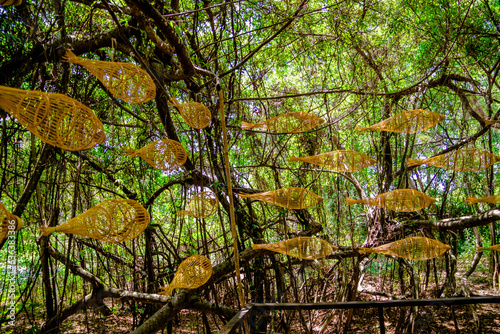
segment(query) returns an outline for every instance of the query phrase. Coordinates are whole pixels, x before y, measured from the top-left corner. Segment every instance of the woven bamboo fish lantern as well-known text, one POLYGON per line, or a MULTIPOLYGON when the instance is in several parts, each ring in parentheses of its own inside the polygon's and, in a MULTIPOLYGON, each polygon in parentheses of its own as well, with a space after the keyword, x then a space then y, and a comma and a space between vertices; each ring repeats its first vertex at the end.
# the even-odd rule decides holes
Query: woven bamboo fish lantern
POLYGON ((2 86, 0 86, 0 107, 13 116, 24 126, 42 141, 66 150, 74 151, 88 149, 93 147, 97 144, 103 143, 106 138, 103 126, 99 119, 95 115, 92 110, 79 102, 65 95, 52 93, 48 93, 37 91, 28 91, 2 86))
POLYGON ((499 195, 495 195, 479 198, 467 198, 466 201, 468 205, 471 205, 476 203, 481 202, 496 204, 500 204, 500 193, 499 195))
POLYGON ((250 130, 254 128, 273 131, 281 133, 299 133, 308 131, 325 122, 323 119, 307 112, 289 112, 264 121, 253 124, 242 122, 241 127, 244 130, 250 130))
POLYGON ((23 221, 17 216, 8 211, 8 209, 0 202, 0 244, 4 242, 8 238, 9 234, 9 230, 12 231, 19 231, 23 226, 23 221), (10 228, 8 227, 14 225, 14 228, 10 228))
POLYGON ((198 102, 178 103, 175 99, 171 98, 168 105, 176 108, 180 112, 181 116, 188 125, 194 128, 198 129, 202 129, 210 125, 212 116, 210 110, 204 105, 198 102))
POLYGON ((376 163, 376 160, 373 159, 360 152, 349 150, 339 150, 330 152, 312 156, 300 158, 298 157, 290 157, 288 162, 301 161, 313 164, 338 172, 353 172, 358 171, 376 163))
POLYGON ((399 189, 393 191, 384 193, 379 195, 374 198, 370 198, 365 200, 356 200, 349 198, 346 199, 347 205, 353 205, 351 204, 361 203, 400 212, 413 212, 424 208, 430 205, 436 201, 435 199, 419 191, 411 189, 399 189))
POLYGON ((332 245, 326 241, 315 237, 299 237, 270 244, 254 244, 252 249, 263 249, 287 255, 308 260, 312 260, 322 258, 337 250, 339 248, 332 245))
POLYGON ((155 169, 166 171, 172 171, 181 167, 187 161, 187 153, 181 144, 176 141, 168 139, 162 139, 149 144, 142 148, 137 150, 131 149, 124 149, 125 154, 131 157, 138 156, 142 158, 155 169))
POLYGON ((195 289, 206 283, 212 275, 212 265, 209 259, 202 255, 193 255, 182 261, 171 283, 166 287, 160 288, 164 291, 158 293, 163 295, 170 296, 175 288, 195 289))
POLYGON ((297 187, 290 187, 272 191, 254 194, 238 194, 242 198, 248 198, 270 203, 289 209, 303 209, 314 205, 323 200, 324 199, 313 192, 303 188, 297 187))
POLYGON ((477 251, 480 252, 487 250, 498 251, 500 251, 500 244, 495 244, 497 245, 494 245, 490 247, 482 248, 484 247, 477 247, 477 251))
POLYGON ((500 157, 487 151, 474 148, 467 149, 462 149, 453 151, 423 160, 408 159, 407 166, 417 166, 425 164, 446 169, 462 172, 477 172, 485 169, 500 161, 500 157))
POLYGON ((77 56, 72 52, 68 50, 66 54, 63 58, 64 61, 84 66, 89 71, 116 97, 130 103, 137 104, 149 101, 156 96, 156 87, 152 79, 147 72, 132 64, 120 62, 111 62, 86 59, 77 56))
POLYGON ((55 227, 42 227, 41 232, 44 237, 54 232, 60 232, 88 237, 112 243, 116 243, 126 241, 134 238, 140 235, 149 224, 149 215, 147 211, 141 204, 134 200, 128 199, 112 199, 106 200, 63 224, 55 227))
POLYGON ((22 2, 22 0, 0 0, 0 6, 4 7, 11 6, 17 6, 21 4, 22 2))
POLYGON ((194 195, 190 200, 187 206, 186 210, 178 211, 177 214, 182 216, 187 215, 192 216, 198 218, 206 218, 214 214, 217 210, 219 201, 213 192, 201 192, 194 195))
POLYGON ((445 119, 445 116, 430 111, 419 109, 402 112, 372 126, 357 129, 357 133, 361 133, 370 130, 384 131, 402 133, 416 133, 424 131, 434 126, 441 121, 445 119))
POLYGON ((377 253, 413 260, 427 260, 435 258, 443 254, 451 248, 451 247, 437 240, 431 239, 424 237, 411 237, 372 248, 359 248, 359 254, 370 253, 377 253))

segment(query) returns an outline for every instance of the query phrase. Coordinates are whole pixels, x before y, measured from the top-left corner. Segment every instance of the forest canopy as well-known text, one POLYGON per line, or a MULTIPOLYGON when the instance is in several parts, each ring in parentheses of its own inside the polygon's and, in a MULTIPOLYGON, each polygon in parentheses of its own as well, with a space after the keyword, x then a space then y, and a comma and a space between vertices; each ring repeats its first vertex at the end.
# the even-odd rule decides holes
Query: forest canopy
MULTIPOLYGON (((500 288, 498 253, 476 251, 476 247, 491 247, 500 240, 498 203, 466 201, 498 194, 498 166, 490 154, 500 156, 500 80, 500 3, 488 0, 452 1, 448 0, 270 1, 23 0, 18 6, 0 6, 0 202, 24 223, 15 236, 15 249, 4 238, 0 252, 2 287, 0 327, 17 332, 9 322, 9 277, 15 277, 15 316, 19 332, 62 333, 78 312, 89 314, 83 331, 94 332, 93 317, 106 317, 124 312, 132 319, 116 332, 152 333, 163 329, 188 328, 183 312, 195 315, 206 334, 218 330, 247 302, 339 302, 377 298, 398 299, 479 295, 469 278, 482 269, 491 290, 500 288), (91 109, 105 133, 89 148, 73 151, 42 140, 5 106, 1 87, 65 95, 91 109), (131 240, 113 243, 57 231, 57 227, 109 199, 134 200, 148 212, 149 222, 143 233, 131 240), (109 74, 97 75, 82 63, 68 62, 68 51, 85 60, 130 64, 144 72, 152 82, 141 81, 147 98, 135 100, 115 92, 107 86, 109 74), (416 261, 358 251, 413 237, 428 237, 452 247, 434 260, 416 261), (211 279, 194 289, 176 288, 170 297, 158 294, 172 281, 181 262, 194 255, 204 255, 212 263, 211 279), (300 237, 316 237, 329 243, 333 251, 322 260, 303 260, 252 246, 279 242, 300 237), (360 130, 410 110, 430 111, 444 116, 431 127, 418 133, 360 130), (417 211, 403 212, 368 204, 367 199, 399 189, 412 189, 436 200, 417 211), (255 194, 295 187, 305 189, 320 197, 312 206, 293 207, 255 199, 255 194), (301 159, 340 150, 364 153, 363 167, 349 172, 301 159), (447 154, 457 156, 462 149, 472 153, 461 158, 464 164, 492 159, 492 164, 478 170, 444 168, 440 165, 407 163, 447 154), (289 113, 310 113, 318 124, 294 133, 276 125, 277 121, 253 125, 289 113), (141 156, 137 150, 166 139, 180 143, 181 149, 164 148, 141 156), (155 169, 151 156, 179 160, 174 167, 155 169), (209 209, 196 202, 201 192, 208 192, 209 209), (56 227, 56 233, 41 236, 40 229, 56 227), (348 199, 365 200, 364 204, 349 205, 348 199), (15 266, 3 266, 14 253, 15 266)), ((344 311, 320 316, 287 313, 271 314, 259 319, 259 326, 289 332, 296 326, 306 333, 333 325, 339 333, 350 331, 354 312, 344 311)), ((418 330, 418 310, 394 310, 394 330, 418 330)), ((478 331, 482 321, 476 309, 470 309, 475 327, 478 331)))

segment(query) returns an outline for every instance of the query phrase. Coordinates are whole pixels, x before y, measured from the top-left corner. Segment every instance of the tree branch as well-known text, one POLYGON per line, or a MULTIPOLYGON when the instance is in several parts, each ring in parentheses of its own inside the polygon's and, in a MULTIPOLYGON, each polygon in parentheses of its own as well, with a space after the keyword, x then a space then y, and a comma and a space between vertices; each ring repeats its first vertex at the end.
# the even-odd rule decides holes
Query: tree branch
POLYGON ((95 286, 104 286, 103 282, 99 278, 94 275, 68 259, 51 245, 49 244, 47 248, 50 255, 55 259, 65 265, 68 265, 69 269, 73 274, 81 277, 95 286))
POLYGON ((94 162, 88 157, 81 152, 79 151, 72 151, 71 153, 77 157, 81 157, 82 161, 86 161, 93 169, 101 173, 105 174, 107 179, 116 186, 123 191, 124 194, 130 199, 136 199, 138 195, 134 192, 130 190, 122 184, 115 178, 109 170, 103 168, 94 162))
POLYGON ((163 34, 169 43, 174 49, 185 75, 185 79, 187 79, 195 74, 195 69, 190 57, 184 44, 178 36, 171 23, 164 18, 161 14, 149 1, 143 0, 126 0, 127 5, 131 8, 132 12, 136 11, 140 11, 153 20, 156 26, 163 34))
POLYGON ((32 50, 25 55, 24 56, 16 57, 4 63, 0 67, 0 84, 4 84, 11 78, 17 75, 20 70, 25 68, 27 64, 31 65, 28 67, 32 69, 35 63, 52 62, 60 62, 66 51, 69 47, 77 55, 88 52, 92 52, 103 47, 111 46, 112 40, 120 38, 120 33, 130 37, 132 31, 126 27, 121 30, 117 29, 112 30, 107 33, 94 38, 82 41, 77 41, 72 43, 67 47, 62 47, 65 43, 60 39, 49 45, 35 44, 32 50))
POLYGON ((155 333, 165 327, 168 322, 174 318, 177 313, 183 309, 188 307, 195 299, 187 290, 181 290, 171 299, 158 311, 140 326, 130 334, 148 334, 155 333))
POLYGON ((411 220, 397 226, 394 230, 399 230, 403 228, 426 227, 441 230, 462 230, 468 228, 483 226, 496 221, 500 220, 500 209, 493 209, 476 215, 466 216, 451 218, 443 219, 438 221, 426 220, 411 220))
POLYGON ((225 72, 218 77, 221 78, 233 72, 238 69, 242 66, 258 52, 264 46, 269 43, 289 26, 293 23, 294 20, 298 17, 301 10, 306 6, 307 0, 303 0, 296 11, 288 21, 275 33, 265 40, 260 44, 253 50, 248 54, 237 64, 232 68, 225 72))
POLYGON ((41 149, 41 153, 33 173, 26 186, 13 212, 14 215, 21 217, 30 199, 32 194, 36 188, 37 185, 43 172, 48 165, 49 164, 48 160, 50 156, 54 149, 54 147, 48 144, 44 144, 41 149))

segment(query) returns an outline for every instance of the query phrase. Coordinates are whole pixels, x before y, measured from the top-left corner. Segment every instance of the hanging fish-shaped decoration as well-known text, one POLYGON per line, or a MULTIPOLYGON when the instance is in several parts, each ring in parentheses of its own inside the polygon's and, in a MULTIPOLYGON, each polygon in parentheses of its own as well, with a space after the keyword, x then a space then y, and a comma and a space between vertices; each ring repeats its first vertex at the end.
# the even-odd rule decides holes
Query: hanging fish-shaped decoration
POLYGON ((285 113, 271 119, 253 124, 242 122, 241 127, 244 130, 250 130, 256 128, 258 129, 274 131, 280 133, 299 133, 308 131, 325 122, 323 119, 307 112, 291 112, 289 113, 285 113))
POLYGON ((205 128, 210 125, 212 116, 210 110, 204 105, 198 102, 178 103, 175 99, 171 98, 168 105, 176 108, 180 112, 181 116, 188 125, 192 127, 197 129, 201 129, 205 128))
POLYGON ((9 235, 9 231, 19 231, 23 226, 23 221, 17 216, 8 211, 8 209, 0 202, 0 245, 7 239, 9 235))
POLYGON ((149 144, 142 148, 137 150, 131 149, 124 149, 125 154, 131 157, 138 156, 142 158, 155 169, 166 171, 172 171, 181 167, 187 161, 187 153, 181 144, 176 141, 168 139, 162 139, 149 144))
POLYGON ((361 133, 370 130, 372 130, 402 133, 416 133, 424 131, 434 126, 441 121, 445 119, 445 116, 430 111, 419 109, 411 110, 400 113, 378 123, 371 126, 357 129, 357 133, 361 133))
POLYGON ((477 172, 485 169, 500 161, 500 157, 487 151, 474 148, 467 149, 462 149, 453 151, 423 160, 408 159, 407 166, 417 166, 425 164, 450 170, 462 172, 477 172))
POLYGON ((252 249, 263 249, 287 255, 308 260, 312 260, 325 257, 334 251, 338 250, 338 247, 332 245, 326 241, 315 237, 299 237, 270 244, 254 244, 252 249))
POLYGON ((496 204, 500 204, 500 193, 499 195, 495 195, 479 198, 467 198, 466 201, 468 205, 471 205, 476 203, 481 202, 496 204))
POLYGON ((22 2, 22 0, 0 0, 0 6, 4 7, 11 6, 17 6, 21 4, 22 2))
POLYGON ((180 215, 187 215, 192 216, 198 218, 206 218, 214 214, 217 210, 219 201, 213 192, 201 192, 194 195, 190 200, 187 206, 186 210, 178 211, 177 214, 180 215))
POLYGON ((88 149, 104 142, 106 138, 103 126, 101 122, 95 115, 92 110, 79 102, 63 94, 48 93, 37 91, 28 91, 2 86, 0 86, 0 107, 17 119, 21 125, 25 126, 27 129, 44 142, 66 150, 75 151, 88 149))
POLYGON ((161 288, 163 291, 158 294, 169 296, 171 295, 173 290, 177 288, 191 289, 195 289, 206 283, 212 275, 212 265, 209 259, 202 255, 193 255, 181 262, 171 283, 166 287, 161 288))
POLYGON ((359 254, 370 253, 377 253, 413 260, 427 260, 435 258, 443 254, 451 248, 451 247, 437 240, 424 237, 411 237, 372 248, 359 248, 359 254))
POLYGON ((490 247, 484 247, 486 248, 481 247, 477 247, 477 252, 481 252, 486 250, 499 251, 500 251, 500 244, 495 244, 497 245, 494 245, 490 247))
POLYGON ((147 211, 141 204, 134 200, 128 199, 113 199, 104 201, 96 206, 60 225, 55 227, 42 227, 41 232, 44 237, 54 232, 60 232, 88 237, 112 243, 116 243, 126 241, 134 238, 140 235, 149 224, 149 215, 147 211))
POLYGON ((313 164, 338 172, 353 172, 358 171, 376 163, 376 161, 362 153, 350 150, 339 150, 330 152, 312 156, 300 158, 298 157, 290 157, 288 162, 297 161, 301 161, 313 164))
POLYGON ((436 201, 435 199, 419 191, 411 189, 400 189, 384 193, 379 195, 374 198, 370 198, 365 200, 356 200, 349 198, 346 199, 348 205, 359 203, 361 203, 400 212, 413 212, 424 208, 430 205, 436 201))
POLYGON ((100 61, 90 59, 86 59, 76 56, 72 51, 68 51, 63 58, 64 61, 84 66, 89 71, 116 97, 130 103, 137 104, 149 101, 156 96, 156 87, 152 79, 147 72, 141 69, 137 66, 129 63, 100 61))
POLYGON ((249 198, 270 203, 289 209, 304 209, 314 205, 323 200, 324 199, 313 192, 303 188, 297 187, 290 187, 277 190, 254 194, 238 194, 242 198, 249 198))

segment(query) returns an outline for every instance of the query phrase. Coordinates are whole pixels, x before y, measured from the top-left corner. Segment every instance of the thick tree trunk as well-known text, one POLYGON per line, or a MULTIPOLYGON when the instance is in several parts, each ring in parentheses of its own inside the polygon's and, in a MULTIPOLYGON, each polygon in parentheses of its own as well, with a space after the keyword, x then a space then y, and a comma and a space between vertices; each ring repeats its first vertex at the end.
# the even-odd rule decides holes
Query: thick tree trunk
MULTIPOLYGON (((42 279, 45 292, 45 299, 46 315, 47 323, 49 323, 51 319, 55 317, 56 312, 54 307, 53 292, 52 290, 51 275, 49 263, 48 237, 42 237, 40 240, 40 255, 42 274, 42 279)), ((50 327, 46 328, 44 333, 51 334, 55 334, 59 332, 58 325, 57 321, 53 323, 55 327, 50 327)))

